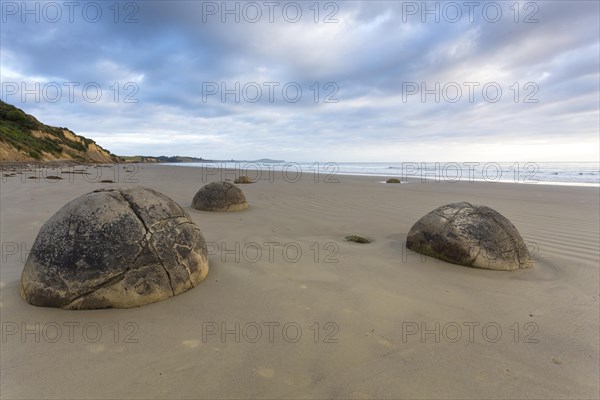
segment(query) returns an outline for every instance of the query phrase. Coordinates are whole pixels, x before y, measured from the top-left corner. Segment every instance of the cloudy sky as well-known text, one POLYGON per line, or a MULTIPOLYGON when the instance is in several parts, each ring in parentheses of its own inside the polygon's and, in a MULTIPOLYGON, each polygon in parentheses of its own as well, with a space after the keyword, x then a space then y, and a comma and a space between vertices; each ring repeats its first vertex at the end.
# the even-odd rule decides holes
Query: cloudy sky
POLYGON ((599 1, 402 2, 398 1, 272 2, 133 1, 129 2, 3 2, 0 30, 2 99, 52 125, 65 126, 120 155, 188 155, 213 159, 244 159, 273 158, 294 161, 592 161, 599 159, 600 44, 599 1))

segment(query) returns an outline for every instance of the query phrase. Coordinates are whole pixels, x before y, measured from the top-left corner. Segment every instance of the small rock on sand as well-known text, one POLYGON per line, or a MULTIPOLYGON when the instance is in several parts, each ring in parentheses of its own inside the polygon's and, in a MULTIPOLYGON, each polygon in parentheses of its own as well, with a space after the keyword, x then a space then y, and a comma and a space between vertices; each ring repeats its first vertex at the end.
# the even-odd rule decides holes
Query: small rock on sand
POLYGON ((351 235, 346 235, 345 238, 348 242, 349 241, 362 244, 370 243, 372 241, 371 240, 363 236, 355 234, 349 234, 351 235))

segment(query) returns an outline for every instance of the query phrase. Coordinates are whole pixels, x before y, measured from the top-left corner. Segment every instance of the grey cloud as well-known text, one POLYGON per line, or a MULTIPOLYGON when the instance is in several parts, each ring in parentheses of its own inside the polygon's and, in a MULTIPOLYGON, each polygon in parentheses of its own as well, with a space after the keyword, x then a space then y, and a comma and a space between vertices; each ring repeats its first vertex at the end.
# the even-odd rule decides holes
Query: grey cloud
MULTIPOLYGON (((337 2, 339 24, 315 24, 308 15, 295 25, 277 18, 277 23, 222 23, 214 16, 202 22, 202 2, 148 2, 138 2, 137 24, 114 23, 110 14, 98 22, 21 23, 13 18, 1 26, 2 67, 25 76, 81 82, 98 82, 109 97, 112 82, 139 78, 138 104, 112 103, 106 99, 95 104, 76 99, 75 103, 22 102, 16 96, 6 100, 38 116, 43 121, 63 125, 105 141, 101 143, 117 153, 186 154, 201 156, 206 152, 228 159, 227 148, 217 141, 200 145, 193 139, 209 135, 235 144, 228 149, 244 159, 243 150, 277 158, 278 154, 263 154, 264 150, 295 149, 299 158, 307 159, 319 147, 342 143, 349 155, 353 150, 358 158, 363 148, 387 141, 405 146, 412 141, 476 140, 489 141, 521 135, 532 139, 560 137, 560 132, 577 130, 573 134, 587 140, 597 127, 599 26, 597 2, 581 1, 528 2, 538 5, 537 23, 514 23, 510 2, 500 2, 504 15, 498 23, 490 23, 477 14, 473 24, 464 18, 455 24, 447 21, 421 23, 419 17, 402 15, 407 2, 337 2), (488 104, 480 98, 474 103, 402 101, 403 82, 470 81, 488 73, 487 79, 502 82, 505 96, 498 104, 488 104), (296 82, 303 88, 302 100, 295 104, 284 100, 279 91, 274 102, 269 102, 266 91, 257 103, 221 101, 218 95, 203 101, 202 88, 208 81, 231 85, 265 81, 296 82), (514 103, 508 86, 517 80, 520 85, 533 80, 539 85, 538 104, 514 103), (315 82, 321 86, 330 81, 339 86, 338 104, 314 103, 310 88, 315 82), (185 147, 172 140, 174 132, 194 145, 185 147)), ((3 73, 2 82, 11 80, 3 73)))

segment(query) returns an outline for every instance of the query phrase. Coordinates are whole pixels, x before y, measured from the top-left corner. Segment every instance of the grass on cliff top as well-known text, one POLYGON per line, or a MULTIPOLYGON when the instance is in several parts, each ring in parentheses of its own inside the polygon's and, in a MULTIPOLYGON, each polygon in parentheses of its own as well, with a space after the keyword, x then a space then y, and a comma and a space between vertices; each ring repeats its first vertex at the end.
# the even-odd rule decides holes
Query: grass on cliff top
MULTIPOLYGON (((86 152, 90 144, 95 143, 93 140, 76 135, 66 128, 51 127, 40 122, 32 116, 13 106, 0 100, 0 142, 4 142, 11 145, 17 149, 26 153, 34 159, 40 159, 42 152, 59 155, 64 151, 60 144, 63 144, 77 151, 86 152), (32 135, 30 131, 41 131, 51 135, 55 138, 38 138, 32 135), (66 130, 79 137, 84 143, 74 141, 65 137, 63 130, 66 130)), ((69 155, 78 159, 83 157, 68 151, 69 155)))

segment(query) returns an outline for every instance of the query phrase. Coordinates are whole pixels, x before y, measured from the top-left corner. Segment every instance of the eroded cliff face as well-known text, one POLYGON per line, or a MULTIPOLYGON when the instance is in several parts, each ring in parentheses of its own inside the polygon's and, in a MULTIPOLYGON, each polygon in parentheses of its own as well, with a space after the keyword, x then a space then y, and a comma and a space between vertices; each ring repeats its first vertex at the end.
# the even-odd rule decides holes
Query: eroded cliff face
POLYGON ((77 135, 68 129, 49 126, 39 122, 36 118, 9 104, 0 101, 0 162, 51 161, 70 161, 104 163, 110 163, 119 162, 119 158, 96 144, 93 140, 77 135))

